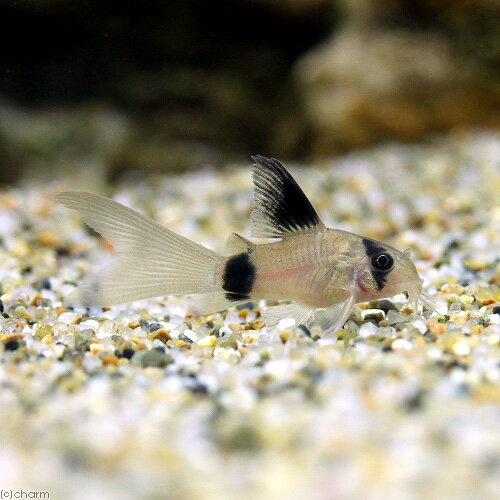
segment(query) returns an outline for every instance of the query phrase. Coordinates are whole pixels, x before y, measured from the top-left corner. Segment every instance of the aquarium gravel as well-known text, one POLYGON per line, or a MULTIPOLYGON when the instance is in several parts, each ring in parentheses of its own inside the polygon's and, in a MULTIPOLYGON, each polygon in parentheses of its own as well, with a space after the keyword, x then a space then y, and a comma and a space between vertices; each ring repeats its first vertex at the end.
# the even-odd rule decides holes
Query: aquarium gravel
MULTIPOLYGON (((388 145, 313 165, 287 164, 327 225, 376 238, 402 249, 409 247, 437 309, 414 313, 403 295, 357 305, 345 327, 326 337, 316 326, 309 329, 286 319, 268 329, 260 317, 266 303, 251 303, 204 317, 190 316, 184 298, 161 298, 101 309, 68 309, 63 300, 88 271, 106 263, 112 250, 107 243, 85 227, 78 215, 54 204, 53 196, 65 187, 62 181, 40 186, 29 182, 0 191, 0 420, 0 490, 50 492, 50 499, 303 499, 498 499, 500 458, 499 408, 500 278, 499 248, 500 136, 487 132, 450 137, 420 146, 388 145)), ((179 175, 119 181, 103 193, 154 218, 171 229, 216 250, 222 250, 226 236, 235 231, 248 236, 251 201, 250 165, 229 165, 220 172, 209 167, 179 175)))

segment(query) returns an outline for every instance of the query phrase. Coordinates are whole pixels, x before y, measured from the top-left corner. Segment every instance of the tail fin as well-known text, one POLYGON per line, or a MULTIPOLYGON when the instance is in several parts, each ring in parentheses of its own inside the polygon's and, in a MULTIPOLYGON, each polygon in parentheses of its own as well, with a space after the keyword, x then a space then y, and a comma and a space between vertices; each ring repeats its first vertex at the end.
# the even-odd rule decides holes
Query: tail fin
POLYGON ((99 233, 115 247, 116 255, 112 266, 101 274, 87 277, 79 288, 68 297, 66 301, 70 305, 86 307, 100 307, 159 296, 218 292, 222 290, 215 277, 216 268, 223 258, 216 253, 200 245, 165 228, 154 221, 114 201, 94 194, 82 192, 63 192, 56 195, 56 200, 69 208, 77 211, 88 225, 99 233))

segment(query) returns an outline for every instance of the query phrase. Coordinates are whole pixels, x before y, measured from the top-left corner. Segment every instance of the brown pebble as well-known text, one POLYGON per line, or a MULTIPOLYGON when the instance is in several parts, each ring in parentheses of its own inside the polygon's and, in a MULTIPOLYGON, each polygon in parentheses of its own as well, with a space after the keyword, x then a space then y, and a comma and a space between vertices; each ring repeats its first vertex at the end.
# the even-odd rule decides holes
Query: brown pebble
POLYGON ((111 339, 116 348, 120 349, 131 348, 132 348, 134 344, 128 340, 127 340, 120 336, 117 336, 111 339))
POLYGON ((286 343, 290 337, 291 336, 291 332, 287 330, 281 330, 279 334, 280 340, 283 342, 281 343, 286 343))
POLYGON ((38 234, 37 239, 39 243, 45 246, 55 247, 59 245, 60 241, 60 239, 58 235, 54 233, 47 231, 43 231, 38 234))
POLYGON ((237 350, 241 355, 243 357, 248 354, 249 351, 248 348, 247 348, 243 346, 239 346, 237 349, 237 350))
POLYGON ((163 342, 165 343, 169 340, 173 340, 169 332, 168 332, 163 328, 161 328, 153 332, 151 332, 152 338, 153 339, 158 339, 163 342))
POLYGON ((445 324, 444 324, 430 319, 426 321, 426 325, 430 332, 437 335, 440 335, 446 332, 447 329, 445 324))
POLYGON ((470 311, 465 311, 458 313, 450 318, 451 321, 460 326, 462 326, 466 321, 470 319, 471 315, 470 311))
POLYGON ((33 297, 31 301, 30 300, 30 305, 32 306, 36 306, 38 301, 43 299, 42 295, 38 293, 36 293, 33 297))
POLYGON ((248 330, 258 330, 264 326, 264 322, 263 321, 253 320, 254 321, 250 321, 245 325, 245 329, 248 330))
POLYGON ((486 269, 488 266, 487 262, 480 261, 473 259, 468 259, 464 261, 464 265, 468 268, 477 271, 486 269))
POLYGON ((493 304, 497 301, 493 298, 486 298, 481 301, 483 305, 488 305, 493 304))
POLYGON ((226 337, 221 338, 220 341, 219 345, 224 348, 229 347, 234 349, 238 349, 238 344, 237 340, 233 334, 226 338, 226 337))
POLYGON ((35 329, 34 332, 35 336, 41 339, 42 338, 47 335, 53 333, 53 330, 51 326, 47 325, 41 325, 40 327, 35 329))
POLYGON ((4 194, 0 199, 0 206, 1 206, 7 210, 13 210, 16 208, 17 204, 15 197, 7 194, 4 194))
POLYGON ((407 303, 398 311, 405 314, 411 314, 414 312, 413 309, 412 305, 409 303, 407 303))
POLYGON ((140 325, 140 323, 136 320, 132 320, 128 323, 128 327, 132 329, 138 328, 140 325))
POLYGON ((456 283, 451 283, 447 285, 447 292, 449 293, 453 293, 459 295, 461 295, 462 294, 464 289, 463 286, 460 285, 456 283))
MULTIPOLYGON (((104 348, 105 347, 100 344, 96 343, 92 343, 89 347, 90 352, 95 355, 100 353, 104 348)), ((43 343, 43 338, 42 341, 43 343)))
POLYGON ((24 334, 20 333, 12 333, 10 334, 6 334, 2 335, 1 340, 3 341, 7 341, 13 339, 20 339, 24 338, 24 334))
POLYGON ((80 243, 70 243, 67 248, 69 252, 69 253, 73 254, 76 253, 80 253, 85 250, 86 250, 87 247, 84 244, 80 243))
POLYGON ((102 361, 103 365, 118 365, 119 361, 119 359, 116 355, 112 354, 106 354, 102 356, 102 361))
POLYGON ((424 338, 421 336, 415 338, 415 343, 420 347, 424 347, 426 346, 426 342, 424 338))

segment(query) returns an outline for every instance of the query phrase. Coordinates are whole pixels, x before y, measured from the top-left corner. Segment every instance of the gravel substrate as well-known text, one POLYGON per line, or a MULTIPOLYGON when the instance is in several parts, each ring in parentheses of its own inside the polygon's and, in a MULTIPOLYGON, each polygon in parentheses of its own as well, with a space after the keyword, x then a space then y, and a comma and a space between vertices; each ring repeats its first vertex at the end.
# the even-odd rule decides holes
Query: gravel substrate
MULTIPOLYGON (((402 249, 410 247, 428 292, 439 303, 439 313, 427 310, 414 318, 403 295, 357 306, 344 328, 329 338, 285 320, 271 330, 262 325, 262 302, 203 317, 187 317, 184 298, 163 298, 104 309, 66 310, 63 298, 87 272, 110 257, 106 244, 85 228, 77 215, 53 203, 53 196, 63 185, 25 185, 0 191, 0 313, 0 489, 50 491, 50 498, 163 499, 418 499, 498 499, 500 455, 499 410, 500 274, 499 249, 500 136, 484 133, 452 138, 426 146, 386 146, 305 169, 288 165, 328 225, 376 238, 402 249)), ((232 230, 248 236, 252 186, 249 167, 229 167, 221 173, 208 169, 172 177, 160 177, 116 185, 106 194, 159 220, 169 228, 219 251, 232 230)))

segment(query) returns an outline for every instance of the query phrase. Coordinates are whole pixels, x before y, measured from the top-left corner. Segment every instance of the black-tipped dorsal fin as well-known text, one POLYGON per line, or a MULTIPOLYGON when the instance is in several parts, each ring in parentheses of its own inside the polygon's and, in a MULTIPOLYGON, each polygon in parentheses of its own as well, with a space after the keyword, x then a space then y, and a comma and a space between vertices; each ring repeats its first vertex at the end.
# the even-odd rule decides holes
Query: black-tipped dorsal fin
POLYGON ((325 227, 319 218, 315 210, 306 196, 293 178, 281 163, 275 159, 271 159, 260 156, 253 156, 254 164, 252 173, 254 185, 254 204, 251 216, 252 226, 252 236, 266 238, 282 238, 298 231, 321 229, 325 227))

